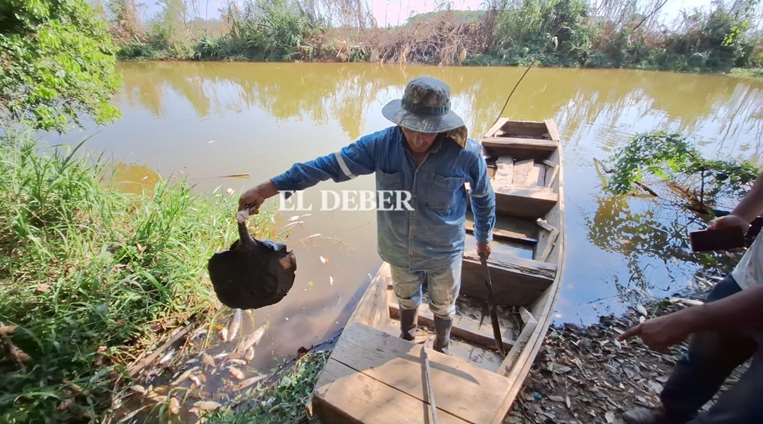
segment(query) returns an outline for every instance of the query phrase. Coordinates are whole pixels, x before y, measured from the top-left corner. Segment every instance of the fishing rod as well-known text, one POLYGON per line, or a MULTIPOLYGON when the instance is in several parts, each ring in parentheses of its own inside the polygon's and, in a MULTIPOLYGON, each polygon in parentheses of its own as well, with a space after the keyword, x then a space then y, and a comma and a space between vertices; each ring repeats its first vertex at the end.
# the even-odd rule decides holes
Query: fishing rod
POLYGON ((517 80, 512 89, 507 97, 505 102, 499 113, 491 126, 495 124, 501 118, 513 95, 518 87, 534 65, 536 64, 534 58, 529 65, 525 70, 518 80, 517 80))

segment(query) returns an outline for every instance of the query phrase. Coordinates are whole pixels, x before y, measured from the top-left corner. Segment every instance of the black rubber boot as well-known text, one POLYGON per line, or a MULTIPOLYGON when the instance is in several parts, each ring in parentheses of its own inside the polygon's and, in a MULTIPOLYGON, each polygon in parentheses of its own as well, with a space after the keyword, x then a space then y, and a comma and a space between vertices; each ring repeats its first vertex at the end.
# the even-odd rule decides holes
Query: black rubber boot
POLYGON ((436 351, 446 354, 448 354, 448 348, 450 340, 450 336, 452 325, 452 319, 445 319, 435 316, 434 321, 435 331, 436 335, 433 347, 436 351))
POLYGON ((400 338, 410 341, 414 341, 417 327, 417 309, 404 309, 400 308, 400 321, 401 333, 400 338))
POLYGON ((663 411, 662 409, 650 409, 642 407, 638 407, 627 411, 623 415, 623 420, 628 424, 682 424, 687 422, 689 420, 678 420, 669 418, 663 411))

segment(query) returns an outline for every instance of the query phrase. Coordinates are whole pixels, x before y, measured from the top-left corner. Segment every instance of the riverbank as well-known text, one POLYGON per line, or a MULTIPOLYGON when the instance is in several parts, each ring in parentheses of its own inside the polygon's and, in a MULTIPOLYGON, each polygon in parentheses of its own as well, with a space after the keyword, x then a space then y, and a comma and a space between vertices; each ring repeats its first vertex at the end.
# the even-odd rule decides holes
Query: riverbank
POLYGON ((733 67, 761 67, 761 38, 744 29, 754 27, 753 7, 715 3, 713 7, 686 12, 673 29, 666 28, 657 17, 660 8, 639 10, 637 6, 610 10, 580 0, 540 0, 509 4, 487 3, 487 10, 475 11, 440 10, 414 16, 397 26, 378 27, 371 13, 360 5, 335 13, 330 6, 324 10, 314 2, 293 6, 286 2, 251 2, 243 8, 229 7, 219 20, 198 20, 185 26, 180 24, 185 19, 182 8, 168 8, 158 15, 150 30, 145 30, 129 5, 122 5, 113 11, 117 19, 110 23, 120 58, 177 59, 242 59, 266 61, 311 61, 454 65, 506 65, 523 66, 534 62, 544 66, 595 68, 618 68, 716 72, 727 71, 733 67))
MULTIPOLYGON (((629 342, 618 342, 617 337, 630 327, 645 319, 659 316, 701 303, 701 293, 691 297, 675 297, 658 300, 634 308, 619 316, 603 316, 598 323, 588 326, 569 324, 554 325, 550 328, 541 350, 521 391, 507 417, 505 422, 518 424, 555 422, 574 423, 622 423, 621 414, 634 407, 653 407, 659 404, 659 394, 677 360, 686 352, 686 343, 673 347, 666 353, 653 352, 637 339, 629 342)), ((209 422, 220 424, 251 422, 253 417, 263 418, 263 412, 271 410, 279 414, 276 423, 320 422, 311 413, 311 394, 321 368, 330 354, 333 345, 330 341, 280 367, 247 398, 215 412, 209 422)), ((739 376, 736 372, 727 384, 731 384, 739 376)), ((718 277, 711 277, 709 281, 716 281, 718 277)))
MULTIPOLYGON (((236 196, 219 191, 210 198, 194 195, 184 182, 161 182, 151 190, 135 195, 120 193, 111 186, 108 165, 81 159, 76 149, 41 153, 35 139, 19 134, 6 134, 0 141, 0 263, 0 343, 7 354, 0 361, 0 422, 44 422, 53 416, 62 421, 98 421, 112 404, 112 391, 130 382, 128 368, 175 330, 195 322, 203 322, 217 307, 205 269, 207 260, 215 251, 224 249, 236 236, 236 225, 226 225, 235 209, 236 196)), ((256 219, 269 220, 266 213, 256 219)))

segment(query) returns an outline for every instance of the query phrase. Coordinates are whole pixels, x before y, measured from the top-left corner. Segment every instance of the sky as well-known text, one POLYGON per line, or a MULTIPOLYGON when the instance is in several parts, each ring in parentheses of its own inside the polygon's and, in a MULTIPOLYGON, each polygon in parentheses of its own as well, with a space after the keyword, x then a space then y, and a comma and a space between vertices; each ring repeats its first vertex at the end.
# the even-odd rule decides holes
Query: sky
MULTIPOLYGON (((459 10, 478 10, 484 7, 484 0, 453 0, 449 1, 439 0, 367 0, 379 27, 393 26, 405 23, 406 19, 416 14, 437 10, 438 6, 445 3, 450 3, 452 9, 459 10)), ((680 10, 692 9, 698 7, 704 8, 709 6, 713 0, 669 0, 661 11, 662 23, 669 24, 680 15, 680 10)), ((190 0, 189 13, 193 16, 210 19, 220 17, 220 11, 228 4, 229 0, 190 0)), ((156 14, 161 8, 155 0, 141 0, 143 18, 147 19, 156 14)))

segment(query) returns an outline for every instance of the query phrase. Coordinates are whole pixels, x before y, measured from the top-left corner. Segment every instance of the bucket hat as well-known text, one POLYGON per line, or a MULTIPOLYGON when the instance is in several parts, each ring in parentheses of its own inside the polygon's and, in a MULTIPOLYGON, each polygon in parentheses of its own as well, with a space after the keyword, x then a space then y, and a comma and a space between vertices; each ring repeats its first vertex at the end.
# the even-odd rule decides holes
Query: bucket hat
POLYGON ((427 76, 423 76, 411 80, 406 86, 402 99, 396 99, 389 102, 382 108, 382 115, 399 126, 418 132, 431 133, 442 133, 464 127, 463 119, 451 110, 450 93, 449 87, 443 81, 427 76))

